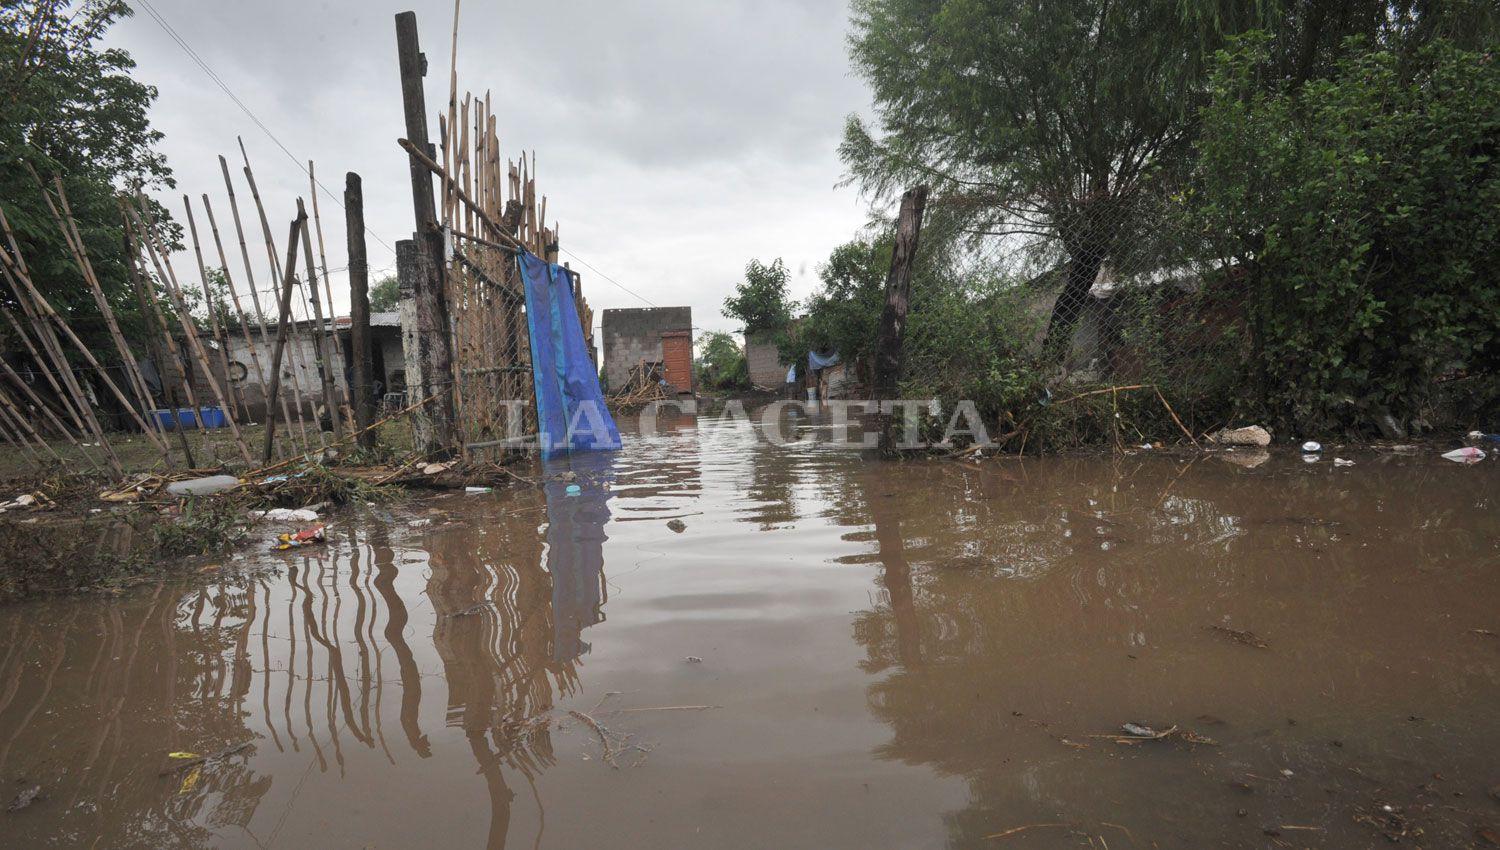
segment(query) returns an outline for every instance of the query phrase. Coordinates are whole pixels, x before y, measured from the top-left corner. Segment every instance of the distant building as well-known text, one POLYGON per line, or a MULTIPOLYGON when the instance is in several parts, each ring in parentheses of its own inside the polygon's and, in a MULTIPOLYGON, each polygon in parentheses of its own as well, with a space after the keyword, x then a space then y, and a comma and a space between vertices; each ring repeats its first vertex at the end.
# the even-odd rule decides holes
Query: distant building
POLYGON ((632 374, 644 369, 647 374, 659 374, 677 393, 692 393, 694 389, 692 365, 693 355, 691 307, 671 307, 624 309, 604 309, 602 320, 604 378, 609 392, 619 393, 630 385, 632 374))
POLYGON ((779 390, 785 385, 788 367, 781 363, 774 331, 758 331, 745 333, 745 350, 750 381, 753 386, 779 390))

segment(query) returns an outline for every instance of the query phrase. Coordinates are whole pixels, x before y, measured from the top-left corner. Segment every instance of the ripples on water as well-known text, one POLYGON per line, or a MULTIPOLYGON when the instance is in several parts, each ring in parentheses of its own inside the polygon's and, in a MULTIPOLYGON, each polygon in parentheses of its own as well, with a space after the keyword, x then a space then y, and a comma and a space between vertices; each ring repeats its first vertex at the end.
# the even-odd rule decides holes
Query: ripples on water
POLYGON ((45 795, 25 810, 0 814, 0 845, 11 847, 945 847, 995 846, 986 836, 1035 824, 1005 840, 1020 846, 1318 846, 1365 846, 1400 828, 1422 846, 1457 846, 1500 821, 1486 788, 1500 781, 1500 639, 1476 630, 1498 631, 1495 465, 1463 468, 1420 457, 1363 456, 1352 470, 1279 459, 1250 471, 1211 457, 1053 458, 1029 461, 872 463, 816 442, 781 448, 756 440, 748 424, 703 418, 549 470, 546 486, 487 496, 424 498, 335 520, 325 549, 254 558, 269 569, 242 583, 168 584, 112 599, 58 599, 0 608, 0 803, 35 783, 45 795), (1174 740, 1127 745, 1103 738, 1125 721, 1190 729, 1217 745, 1174 740), (246 742, 253 746, 196 768, 173 770, 172 751, 212 755, 246 742), (626 749, 607 765, 596 732, 568 710, 589 713, 626 749), (1268 650, 1228 641, 1213 625, 1256 632, 1268 650))

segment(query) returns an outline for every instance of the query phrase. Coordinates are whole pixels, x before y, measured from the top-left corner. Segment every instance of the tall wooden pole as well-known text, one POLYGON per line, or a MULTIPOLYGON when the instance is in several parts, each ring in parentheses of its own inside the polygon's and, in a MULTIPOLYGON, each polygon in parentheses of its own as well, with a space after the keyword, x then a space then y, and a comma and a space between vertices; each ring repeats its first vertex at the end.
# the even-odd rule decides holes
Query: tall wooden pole
MULTIPOLYGON (((170 260, 163 249, 159 249, 166 272, 165 282, 179 313, 179 322, 183 329, 190 349, 204 372, 205 380, 224 414, 235 443, 248 467, 253 461, 247 444, 234 416, 229 415, 230 408, 225 391, 213 374, 211 363, 199 338, 192 317, 171 267, 170 260)), ((154 238, 150 226, 144 227, 149 245, 154 238)), ((145 210, 145 198, 143 194, 139 199, 145 210)), ((197 418, 201 429, 203 425, 201 414, 197 418)))
MULTIPOLYGON (((256 286, 255 277, 230 173, 226 158, 221 155, 219 157, 246 278, 260 336, 260 345, 271 345, 271 338, 256 286)), ((265 400, 267 411, 266 417, 268 421, 275 417, 270 405, 279 405, 287 426, 287 441, 295 441, 290 408, 285 397, 266 395, 265 400)), ((266 394, 269 384, 262 378, 262 392, 266 394)), ((298 414, 299 422, 301 413, 299 408, 298 414)), ((278 282, 273 278, 273 286, 278 282)), ((307 448, 304 441, 303 450, 307 448)))
POLYGON ((298 218, 301 222, 301 237, 306 271, 316 327, 313 334, 315 361, 321 384, 324 405, 329 417, 335 440, 342 437, 343 422, 333 374, 333 362, 330 356, 327 334, 323 333, 324 319, 317 283, 312 241, 309 230, 308 218, 300 197, 297 202, 298 218))
MULTIPOLYGON (((285 274, 279 299, 278 328, 276 342, 272 352, 271 385, 270 392, 274 395, 280 392, 281 364, 287 338, 289 321, 291 316, 291 303, 294 281, 298 242, 302 225, 306 217, 300 216, 292 222, 288 242, 285 274)), ((268 418, 263 453, 263 460, 268 463, 272 456, 275 420, 268 418)))
MULTIPOLYGON (((282 281, 281 268, 275 252, 272 233, 258 189, 243 141, 238 140, 245 165, 243 169, 260 222, 273 277, 277 281, 282 281)), ((294 345, 291 354, 291 374, 297 420, 304 446, 309 447, 302 400, 307 397, 302 384, 301 375, 305 370, 305 364, 300 345, 294 345)), ((289 333, 296 335, 296 318, 292 315, 289 333)), ((321 430, 315 429, 321 443, 321 430)), ((294 287, 301 284, 293 277, 294 287)))
MULTIPOLYGON (((904 357, 904 333, 909 303, 911 273, 919 243, 920 231, 929 189, 926 185, 918 185, 904 193, 898 214, 896 238, 886 286, 886 298, 876 343, 872 400, 892 401, 896 398, 904 357)), ((889 418, 881 416, 881 447, 889 452, 891 431, 889 418)))
POLYGON ((227 337, 223 326, 227 319, 221 322, 219 303, 210 283, 208 269, 204 261, 194 215, 188 195, 184 194, 183 199, 193 251, 200 274, 201 283, 212 334, 219 351, 219 362, 230 407, 225 413, 231 417, 244 415, 248 422, 248 414, 241 414, 245 407, 243 396, 236 397, 240 388, 232 383, 227 337))
MULTIPOLYGON (((444 293, 443 238, 438 223, 433 195, 432 177, 428 168, 413 155, 408 163, 412 186, 418 254, 413 285, 418 360, 422 366, 417 393, 420 397, 436 396, 437 400, 431 409, 431 432, 421 436, 426 444, 418 449, 455 448, 452 350, 446 300, 444 293)), ((426 71, 426 60, 420 51, 415 12, 403 12, 395 16, 399 65, 407 139, 430 158, 431 152, 422 79, 426 71)))
POLYGON ((153 296, 148 300, 147 291, 150 287, 144 279, 139 262, 139 251, 133 238, 134 234, 125 205, 126 201, 121 197, 120 203, 123 216, 124 252, 130 282, 143 318, 148 321, 154 319, 157 334, 147 334, 148 349, 156 366, 164 398, 171 412, 174 428, 186 465, 190 469, 196 466, 191 447, 185 432, 176 419, 180 401, 177 395, 177 383, 174 379, 181 369, 173 346, 170 361, 161 341, 165 338, 170 344, 170 333, 153 296))
POLYGON ((377 434, 370 429, 375 413, 372 378, 372 346, 368 289, 368 267, 363 210, 362 182, 358 173, 350 172, 346 174, 345 200, 348 270, 351 293, 351 325, 352 395, 356 427, 360 431, 358 442, 362 448, 374 448, 377 434))
MULTIPOLYGON (((27 166, 56 224, 63 235, 81 275, 89 287, 121 361, 121 368, 144 413, 155 407, 154 402, 139 370, 134 356, 120 329, 90 260, 75 220, 60 176, 54 175, 53 180, 61 210, 54 204, 39 175, 28 164, 27 166)), ((148 428, 144 435, 161 451, 167 467, 172 468, 172 461, 165 437, 148 428)), ((151 425, 160 425, 152 420, 151 425)))
MULTIPOLYGON (((312 222, 317 239, 318 258, 328 314, 328 321, 326 333, 333 355, 327 365, 333 372, 337 384, 338 370, 334 370, 334 364, 341 359, 338 345, 334 306, 318 203, 318 184, 315 176, 313 160, 308 160, 308 173, 310 184, 312 215, 312 222)), ((351 396, 347 391, 341 393, 340 412, 330 411, 331 415, 344 415, 350 428, 354 427, 351 396)), ((316 290, 316 278, 309 270, 309 279, 316 290)))

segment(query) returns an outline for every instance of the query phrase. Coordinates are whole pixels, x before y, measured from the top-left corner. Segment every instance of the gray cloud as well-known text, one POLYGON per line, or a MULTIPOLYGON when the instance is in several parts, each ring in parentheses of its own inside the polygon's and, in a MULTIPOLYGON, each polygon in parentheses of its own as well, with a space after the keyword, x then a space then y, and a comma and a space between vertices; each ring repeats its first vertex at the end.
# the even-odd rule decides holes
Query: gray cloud
MULTIPOLYGON (((536 150, 540 181, 568 251, 658 305, 689 304, 700 328, 727 329, 718 309, 750 257, 784 257, 798 276, 794 295, 810 292, 814 266, 868 219, 855 190, 834 188, 842 172, 835 152, 845 115, 868 108, 868 92, 847 70, 845 3, 808 0, 716 0, 712 2, 559 2, 518 8, 468 0, 462 11, 458 53, 459 91, 490 92, 498 117, 503 156, 536 150)), ((394 140, 403 134, 392 15, 414 7, 429 65, 425 91, 434 115, 447 101, 452 5, 426 2, 400 8, 361 3, 148 1, 298 158, 316 160, 319 180, 340 195, 346 170, 363 175, 369 227, 389 244, 410 234, 412 223, 405 159, 394 140)), ((245 140, 277 239, 282 239, 297 196, 308 196, 307 178, 141 9, 117 26, 108 41, 133 53, 140 77, 161 90, 152 115, 180 188, 164 201, 178 214, 182 194, 210 193, 223 227, 228 211, 216 156, 223 152, 239 176, 236 134, 245 140)), ((320 201, 331 269, 345 265, 343 213, 326 195, 320 201)), ((643 303, 584 269, 586 291, 595 310, 643 303)), ((370 240, 371 267, 389 269, 392 253, 370 240)), ((346 279, 333 274, 336 306, 347 309, 346 279)), ((176 260, 180 273, 192 263, 186 255, 176 260)))

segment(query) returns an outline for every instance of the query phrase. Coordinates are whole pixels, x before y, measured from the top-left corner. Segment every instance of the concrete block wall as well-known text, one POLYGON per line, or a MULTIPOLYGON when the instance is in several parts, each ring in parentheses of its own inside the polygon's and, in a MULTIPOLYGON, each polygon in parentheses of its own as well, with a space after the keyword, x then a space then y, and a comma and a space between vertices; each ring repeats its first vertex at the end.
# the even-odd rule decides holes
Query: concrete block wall
POLYGON ((745 334, 745 347, 749 377, 753 385, 773 389, 780 389, 784 384, 788 367, 780 363, 778 349, 774 340, 775 334, 768 332, 757 332, 745 334))
POLYGON ((631 370, 643 359, 648 362, 658 362, 662 360, 661 333, 665 331, 692 331, 691 307, 670 307, 627 309, 604 309, 602 319, 603 353, 603 372, 610 392, 617 392, 627 386, 631 370))

